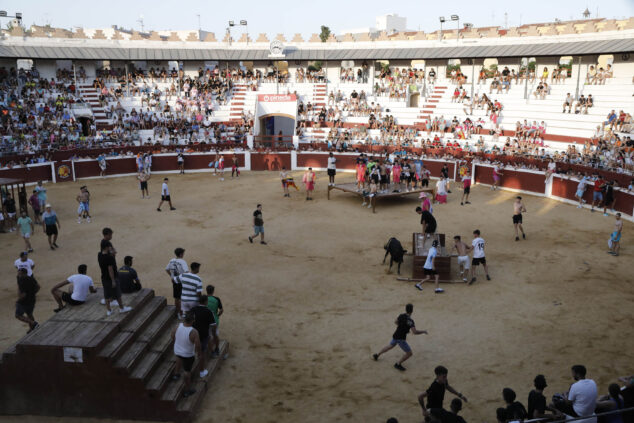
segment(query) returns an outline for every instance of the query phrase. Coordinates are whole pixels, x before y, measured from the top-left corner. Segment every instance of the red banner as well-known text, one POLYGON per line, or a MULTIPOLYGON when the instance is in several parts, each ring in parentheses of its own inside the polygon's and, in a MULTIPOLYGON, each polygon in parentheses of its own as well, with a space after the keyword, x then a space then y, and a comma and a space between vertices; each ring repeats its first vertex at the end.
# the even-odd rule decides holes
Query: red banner
POLYGON ((298 100, 295 94, 260 94, 257 96, 259 102, 293 102, 298 100))

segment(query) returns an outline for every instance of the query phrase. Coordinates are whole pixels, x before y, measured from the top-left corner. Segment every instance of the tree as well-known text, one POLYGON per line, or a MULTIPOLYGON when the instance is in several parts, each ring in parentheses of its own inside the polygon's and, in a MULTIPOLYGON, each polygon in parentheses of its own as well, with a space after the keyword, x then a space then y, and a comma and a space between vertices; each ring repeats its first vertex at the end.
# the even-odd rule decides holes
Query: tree
POLYGON ((331 31, 329 27, 322 25, 321 28, 321 32, 319 36, 321 40, 321 41, 325 43, 327 41, 331 34, 331 31))

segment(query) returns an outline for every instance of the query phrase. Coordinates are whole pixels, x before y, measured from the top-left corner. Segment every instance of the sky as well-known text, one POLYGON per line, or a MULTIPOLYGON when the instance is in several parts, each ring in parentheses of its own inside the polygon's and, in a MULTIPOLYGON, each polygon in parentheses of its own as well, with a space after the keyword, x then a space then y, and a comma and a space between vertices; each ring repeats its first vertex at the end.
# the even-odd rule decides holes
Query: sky
MULTIPOLYGON (((199 28, 199 14, 201 29, 215 33, 216 37, 223 36, 229 20, 247 20, 248 26, 232 28, 232 36, 239 37, 246 29, 253 39, 261 32, 273 37, 280 32, 290 39, 296 32, 307 38, 313 33, 320 33, 320 25, 326 25, 336 34, 340 34, 341 30, 375 26, 375 16, 391 14, 407 17, 407 29, 431 32, 439 29, 439 16, 459 15, 461 25, 468 22, 476 26, 515 26, 528 23, 553 22, 556 18, 561 20, 582 19, 581 14, 586 7, 591 11, 593 19, 596 15, 603 18, 624 18, 634 16, 634 0, 532 0, 526 1, 504 0, 456 0, 453 7, 446 2, 434 0, 403 1, 369 0, 304 0, 266 1, 242 0, 238 2, 211 0, 181 0, 177 1, 121 0, 0 0, 0 10, 5 10, 11 15, 20 11, 23 15, 23 22, 27 27, 32 24, 47 25, 69 29, 74 27, 93 28, 105 28, 114 25, 128 29, 141 30, 141 19, 145 30, 195 30, 199 28)), ((447 22, 444 28, 454 28, 457 23, 447 22)), ((8 18, 0 18, 3 28, 8 22, 8 18)))

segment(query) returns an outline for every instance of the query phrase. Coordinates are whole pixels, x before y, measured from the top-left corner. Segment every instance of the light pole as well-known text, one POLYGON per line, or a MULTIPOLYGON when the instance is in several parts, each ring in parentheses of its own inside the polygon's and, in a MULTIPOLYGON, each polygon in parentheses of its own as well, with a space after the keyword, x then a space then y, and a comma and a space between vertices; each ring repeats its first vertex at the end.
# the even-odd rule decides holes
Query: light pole
POLYGON ((231 44, 231 31, 230 33, 231 27, 238 26, 245 26, 246 30, 247 40, 247 45, 248 43, 248 30, 247 21, 245 20, 240 20, 238 25, 237 23, 236 25, 235 21, 232 20, 228 22, 229 27, 228 25, 227 31, 229 35, 229 41, 231 44))
POLYGON ((245 26, 246 36, 247 34, 247 46, 249 42, 248 29, 247 20, 240 20, 240 24, 241 26, 245 26))
POLYGON ((440 18, 439 16, 440 26, 440 30, 439 41, 442 41, 442 26, 445 21, 445 18, 441 16, 440 18))
POLYGON ((18 21, 18 25, 22 26, 21 25, 22 21, 22 13, 20 12, 16 12, 15 15, 8 15, 7 11, 5 10, 0 10, 0 18, 14 18, 18 21))
POLYGON ((451 15, 451 20, 453 21, 457 21, 458 26, 457 27, 457 43, 459 42, 460 32, 459 16, 457 15, 451 15))

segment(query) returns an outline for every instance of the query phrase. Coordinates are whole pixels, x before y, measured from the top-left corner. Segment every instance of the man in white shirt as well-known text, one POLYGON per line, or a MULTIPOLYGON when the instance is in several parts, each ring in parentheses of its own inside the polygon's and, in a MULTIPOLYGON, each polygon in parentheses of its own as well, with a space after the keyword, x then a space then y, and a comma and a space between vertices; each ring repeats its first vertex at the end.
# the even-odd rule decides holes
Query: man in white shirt
POLYGON ((329 177, 329 186, 333 186, 335 185, 336 165, 336 161, 337 161, 332 152, 329 153, 327 168, 327 172, 329 177))
POLYGON ((587 185, 589 181, 587 176, 584 175, 580 181, 578 185, 577 190, 575 196, 578 199, 579 203, 577 207, 578 208, 582 208, 584 203, 586 202, 583 198, 584 193, 587 185))
POLYGON ((28 252, 25 251, 20 253, 20 257, 14 263, 15 267, 19 270, 23 268, 27 270, 27 276, 31 276, 33 275, 33 271, 32 271, 35 266, 33 260, 31 260, 28 256, 28 252))
POLYGON ((186 262, 183 258, 184 257, 185 249, 179 247, 174 250, 175 258, 171 259, 166 268, 166 272, 170 277, 173 288, 173 295, 175 302, 175 304, 179 317, 184 316, 181 307, 182 286, 179 280, 177 278, 182 274, 190 271, 186 262))
POLYGON ((477 229, 473 231, 474 238, 472 242, 473 255, 471 271, 471 279, 469 285, 473 284, 476 280, 475 273, 476 266, 483 265, 487 280, 491 280, 491 279, 488 273, 488 267, 486 261, 484 248, 485 246, 485 242, 481 235, 480 231, 477 229))
POLYGON ((161 196, 161 200, 157 208, 157 211, 161 212, 161 207, 164 201, 167 201, 170 207, 170 210, 177 210, 172 206, 171 199, 171 198, 168 185, 168 179, 166 176, 162 185, 161 196))
POLYGON ((591 379, 586 379, 586 368, 582 365, 575 365, 571 367, 572 376, 576 382, 571 385, 567 398, 555 403, 554 407, 565 414, 570 417, 591 417, 587 419, 578 420, 579 423, 596 423, 597 419, 594 415, 598 395, 596 383, 591 379))
POLYGON ((87 267, 84 263, 78 266, 78 274, 72 275, 62 282, 53 287, 51 292, 59 307, 53 311, 58 312, 65 308, 64 303, 73 306, 84 304, 87 298, 89 293, 97 293, 93 281, 90 277, 86 275, 87 267), (63 286, 72 285, 72 292, 62 291, 63 286))
POLYGON ((435 267, 435 259, 438 253, 437 249, 439 245, 438 240, 434 240, 428 252, 425 264, 424 263, 423 270, 426 278, 415 285, 416 288, 422 291, 422 284, 428 280, 430 280, 431 276, 434 276, 435 282, 435 293, 442 293, 445 291, 441 288, 439 288, 439 275, 435 267))

